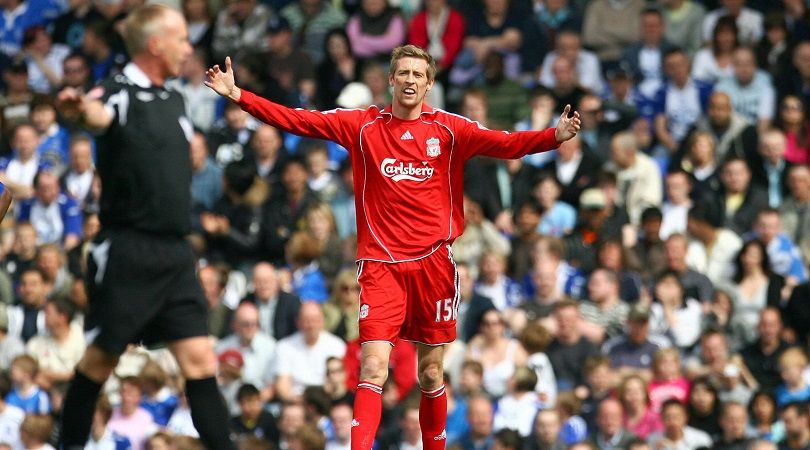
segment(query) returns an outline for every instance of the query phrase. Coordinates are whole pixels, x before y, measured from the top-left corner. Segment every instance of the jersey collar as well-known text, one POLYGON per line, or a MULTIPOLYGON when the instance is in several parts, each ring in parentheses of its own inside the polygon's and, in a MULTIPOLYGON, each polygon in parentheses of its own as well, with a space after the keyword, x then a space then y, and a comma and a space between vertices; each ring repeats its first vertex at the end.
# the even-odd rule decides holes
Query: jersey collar
POLYGON ((142 88, 148 88, 152 86, 152 84, 148 77, 143 70, 134 63, 130 62, 125 66, 123 70, 123 74, 131 81, 136 85, 142 88))
MULTIPOLYGON (((430 115, 435 114, 436 110, 431 106, 424 102, 422 104, 422 109, 420 115, 424 115, 426 114, 430 115)), ((393 118, 392 108, 392 104, 388 104, 380 113, 380 114, 389 116, 393 118)))

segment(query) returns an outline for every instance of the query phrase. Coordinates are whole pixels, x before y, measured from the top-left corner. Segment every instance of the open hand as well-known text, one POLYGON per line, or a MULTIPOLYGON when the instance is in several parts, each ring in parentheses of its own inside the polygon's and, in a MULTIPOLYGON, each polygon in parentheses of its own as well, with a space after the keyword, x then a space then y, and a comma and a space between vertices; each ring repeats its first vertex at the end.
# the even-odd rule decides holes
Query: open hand
POLYGON ((238 100, 239 90, 236 88, 231 59, 229 56, 225 58, 225 72, 220 69, 219 65, 215 65, 207 70, 205 75, 204 84, 219 94, 219 95, 228 97, 235 101, 238 100))
POLYGON ((566 141, 574 137, 580 129, 581 125, 580 114, 576 110, 570 118, 571 106, 572 105, 568 104, 561 115, 555 131, 555 137, 558 142, 566 141))
POLYGON ((83 94, 78 89, 68 87, 58 93, 56 101, 57 110, 69 121, 78 121, 85 112, 85 106, 83 94))

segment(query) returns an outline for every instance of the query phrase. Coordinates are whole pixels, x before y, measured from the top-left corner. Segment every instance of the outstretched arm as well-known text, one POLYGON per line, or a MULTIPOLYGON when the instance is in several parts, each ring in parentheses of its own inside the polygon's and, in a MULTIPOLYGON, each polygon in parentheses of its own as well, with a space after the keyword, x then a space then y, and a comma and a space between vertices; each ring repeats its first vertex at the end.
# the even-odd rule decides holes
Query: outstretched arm
POLYGON ((66 88, 58 93, 56 105, 59 111, 66 119, 92 131, 96 131, 105 130, 111 123, 113 119, 113 114, 105 107, 100 98, 92 95, 93 89, 90 94, 85 94, 74 88, 66 88))
POLYGON ((502 131, 489 130, 477 123, 468 120, 464 130, 464 145, 467 156, 483 155, 506 159, 517 159, 529 154, 543 152, 557 148, 559 144, 574 137, 579 131, 581 124, 579 113, 575 112, 571 116, 571 106, 567 104, 560 118, 556 128, 550 128, 540 131, 525 131, 510 133, 502 131))
POLYGON ((239 88, 235 83, 230 56, 225 58, 225 72, 217 64, 207 70, 204 83, 220 95, 236 103, 244 110, 261 121, 287 132, 298 135, 313 138, 331 140, 339 143, 347 148, 351 146, 358 133, 360 119, 365 111, 361 110, 335 110, 323 112, 289 108, 263 98, 249 91, 239 88))

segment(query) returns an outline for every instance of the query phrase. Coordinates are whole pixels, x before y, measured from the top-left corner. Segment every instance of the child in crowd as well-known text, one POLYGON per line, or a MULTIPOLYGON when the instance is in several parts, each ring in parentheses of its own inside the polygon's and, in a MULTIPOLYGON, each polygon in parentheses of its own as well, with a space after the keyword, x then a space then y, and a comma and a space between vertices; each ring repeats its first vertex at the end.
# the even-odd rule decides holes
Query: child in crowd
POLYGON ((50 416, 33 414, 26 417, 20 426, 20 438, 22 442, 24 450, 54 450, 54 447, 48 444, 53 428, 53 422, 50 416))
POLYGON ((508 393, 498 401, 492 428, 496 431, 509 428, 518 431, 523 438, 527 437, 532 431, 535 417, 542 404, 534 390, 537 383, 537 376, 532 368, 521 366, 516 368, 508 383, 508 393))
POLYGON ((39 387, 34 381, 38 373, 38 363, 34 358, 28 355, 20 355, 13 359, 10 369, 10 374, 12 385, 12 389, 6 398, 6 402, 11 405, 21 408, 27 414, 48 414, 51 409, 50 401, 47 392, 39 387))
POLYGON ((462 364, 459 388, 459 393, 462 398, 469 398, 486 394, 483 385, 483 367, 481 363, 473 360, 467 360, 462 364))
POLYGON ((779 367, 783 383, 776 388, 775 392, 777 404, 780 408, 789 403, 798 401, 802 402, 810 399, 810 386, 805 381, 803 377, 803 372, 808 364, 808 359, 804 351, 796 347, 785 350, 779 359, 779 367))
POLYGON ((240 437, 253 436, 274 442, 278 437, 278 431, 275 420, 272 415, 264 409, 264 402, 262 401, 260 392, 253 384, 244 384, 238 389, 237 396, 240 413, 231 419, 231 429, 240 437))
POLYGON ((690 386, 688 381, 683 375, 681 371, 681 360, 680 355, 677 349, 672 347, 660 349, 656 352, 653 359, 653 377, 648 386, 648 393, 650 400, 650 406, 651 410, 657 413, 661 413, 661 407, 666 400, 670 398, 674 398, 685 404, 688 399, 690 386))
POLYGON ((158 363, 150 360, 143 368, 139 376, 143 384, 144 395, 140 405, 151 414, 155 422, 162 427, 166 426, 178 404, 178 399, 167 385, 167 376, 165 372, 158 363))
POLYGON ((611 367, 609 358, 602 356, 593 356, 587 358, 584 363, 583 371, 585 375, 587 385, 587 389, 581 388, 575 391, 576 397, 582 401, 580 412, 582 417, 586 422, 590 428, 594 428, 596 421, 596 413, 598 404, 610 395, 615 384, 614 375, 611 367))
POLYGON ((556 409, 559 415, 561 424, 560 435, 560 440, 567 445, 572 445, 585 440, 588 436, 589 428, 586 422, 580 415, 581 402, 570 390, 559 394, 557 398, 556 409))
POLYGON ((97 402, 95 412, 93 417, 90 438, 87 443, 86 450, 131 450, 131 445, 129 439, 109 429, 107 425, 112 416, 113 409, 106 395, 102 395, 97 402))

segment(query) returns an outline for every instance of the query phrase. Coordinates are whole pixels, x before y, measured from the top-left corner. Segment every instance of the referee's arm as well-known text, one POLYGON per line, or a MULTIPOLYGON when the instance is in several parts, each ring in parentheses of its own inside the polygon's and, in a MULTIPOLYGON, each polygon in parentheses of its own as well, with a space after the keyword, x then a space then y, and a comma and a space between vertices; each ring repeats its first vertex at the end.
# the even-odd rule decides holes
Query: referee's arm
POLYGON ((73 88, 65 88, 57 95, 57 107, 61 114, 68 120, 77 123, 83 127, 90 130, 99 131, 107 129, 111 123, 114 117, 110 110, 107 109, 100 99, 88 94, 84 94, 78 90, 73 88))

